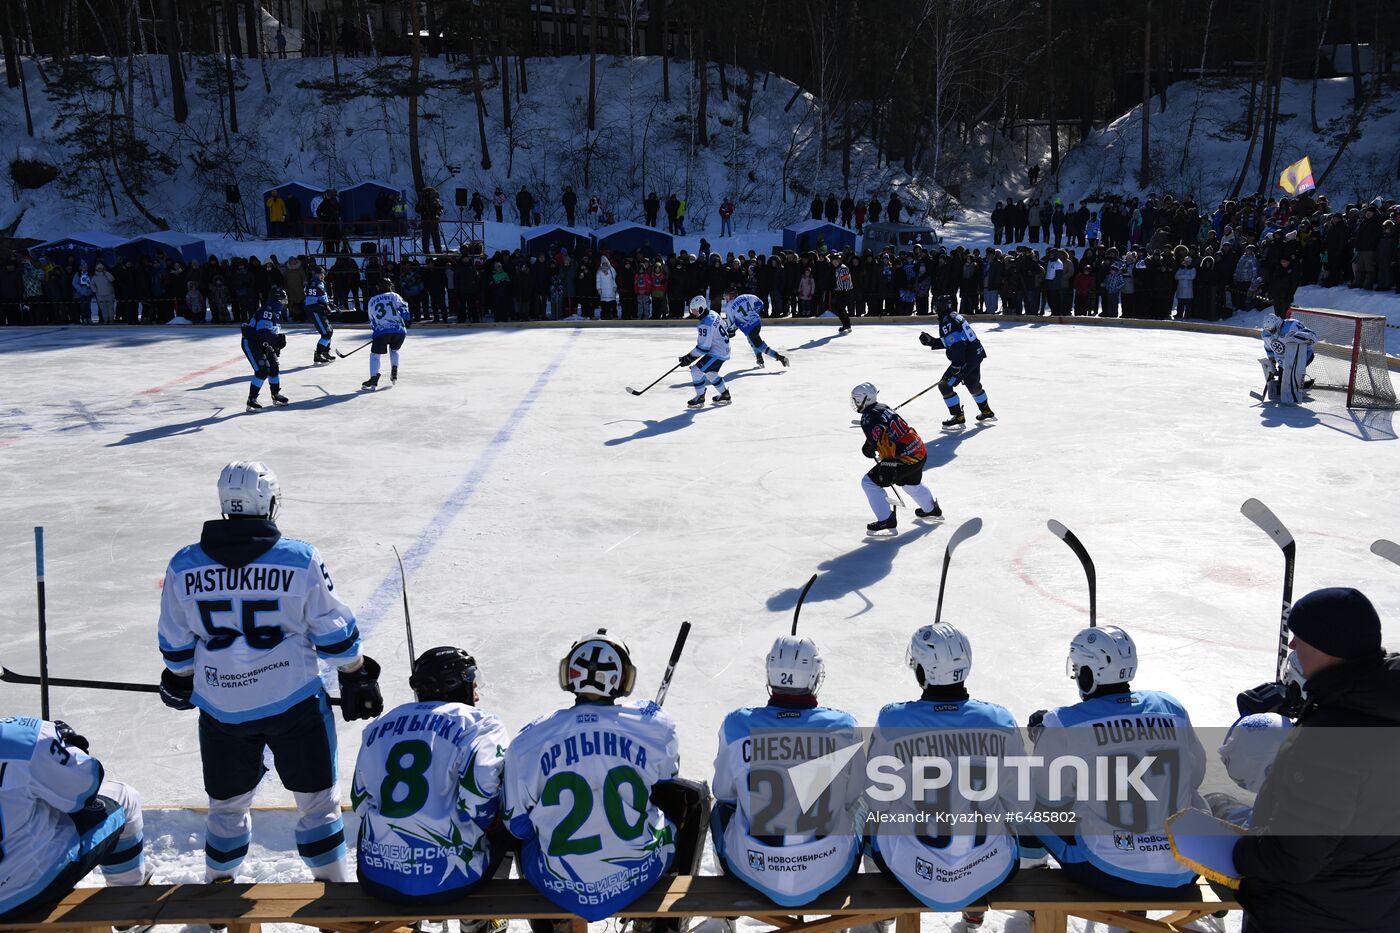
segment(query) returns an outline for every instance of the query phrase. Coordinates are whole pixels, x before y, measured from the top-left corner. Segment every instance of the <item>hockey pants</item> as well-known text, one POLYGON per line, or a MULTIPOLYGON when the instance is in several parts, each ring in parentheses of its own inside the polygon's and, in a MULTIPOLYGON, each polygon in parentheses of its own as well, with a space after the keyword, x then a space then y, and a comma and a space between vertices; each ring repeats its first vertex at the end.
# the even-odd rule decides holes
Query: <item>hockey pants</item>
POLYGON ((892 514, 892 508, 884 492, 884 488, 897 485, 907 491, 918 507, 926 511, 931 510, 935 502, 933 494, 923 483, 921 477, 911 483, 889 482, 879 482, 871 475, 885 468, 878 465, 861 479, 861 487, 877 520, 882 522, 892 514))
POLYGON ((939 383, 939 389, 950 412, 956 413, 961 407, 956 391, 958 385, 963 383, 971 394, 974 402, 980 406, 987 404, 987 396, 980 383, 980 360, 976 360, 962 368, 950 364, 939 383))
POLYGON ((696 398, 703 397, 707 384, 714 387, 718 392, 723 393, 728 391, 725 382, 719 372, 725 361, 706 355, 691 364, 690 371, 696 398))

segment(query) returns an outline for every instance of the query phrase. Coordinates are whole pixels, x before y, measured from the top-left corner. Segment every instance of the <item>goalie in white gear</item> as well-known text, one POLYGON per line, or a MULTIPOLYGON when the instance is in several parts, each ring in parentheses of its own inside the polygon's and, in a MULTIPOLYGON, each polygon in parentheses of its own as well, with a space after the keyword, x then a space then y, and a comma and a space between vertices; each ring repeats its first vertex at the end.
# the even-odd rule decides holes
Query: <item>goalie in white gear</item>
POLYGON ((1261 333, 1267 356, 1265 371, 1269 376, 1270 397, 1285 404, 1294 405, 1303 400, 1303 392, 1312 382, 1306 378, 1306 370, 1314 358, 1313 347, 1317 341, 1316 333, 1296 320, 1280 318, 1276 313, 1270 312, 1264 321, 1261 333))
POLYGON ((143 855, 142 814, 137 792, 125 784, 105 780, 102 764, 88 753, 88 741, 64 723, 29 717, 0 718, 0 825, 3 829, 3 854, 0 858, 0 921, 12 921, 15 917, 58 902, 95 868, 100 868, 109 886, 141 885, 147 880, 143 855))
POLYGON ((1179 864, 1172 855, 1165 828, 1166 818, 1184 807, 1206 808, 1198 790, 1205 775, 1206 755, 1183 704, 1165 692, 1131 688, 1139 660, 1132 639, 1118 626, 1084 628, 1072 640, 1066 665, 1067 676, 1077 684, 1080 703, 1032 714, 1028 728, 1034 747, 1032 754, 1044 763, 1031 770, 1038 805, 1049 813, 1073 811, 1072 835, 1065 823, 1053 824, 1066 833, 1042 832, 1040 839, 1070 878, 1120 897, 1155 897, 1167 890, 1194 891, 1195 873, 1179 864), (1087 773, 1048 765, 1061 757, 1088 762, 1087 773), (1138 793, 1130 781, 1115 779, 1115 774, 1135 774, 1154 799, 1138 793), (1104 773, 1109 785, 1099 786, 1104 773))
MULTIPOLYGON (((507 849, 509 837, 499 823, 500 798, 507 734, 499 718, 478 708, 476 660, 459 647, 445 646, 428 650, 414 662, 410 683, 416 699, 392 709, 364 729, 351 790, 352 807, 361 819, 358 847, 358 881, 367 892, 384 899, 409 904, 437 904, 460 896, 493 875, 507 849)), ((462 921, 464 929, 484 929, 484 922, 462 921)))
POLYGON ((825 672, 822 658, 812 639, 784 635, 776 639, 765 660, 769 699, 764 706, 735 709, 721 724, 713 788, 716 804, 711 819, 711 834, 721 867, 782 906, 799 908, 858 870, 861 842, 855 813, 864 786, 856 769, 847 766, 810 802, 793 784, 789 769, 860 742, 852 715, 817 703, 825 672), (762 814, 761 826, 753 823, 762 814))
MULTIPOLYGON (((871 756, 890 755, 902 762, 898 775, 913 789, 915 759, 931 758, 948 767, 948 783, 934 791, 910 790, 888 804, 871 801, 874 830, 872 848, 877 864, 933 911, 952 911, 974 902, 1017 872, 1021 850, 1008 813, 1026 817, 1033 811, 1029 801, 1016 799, 1016 781, 1005 760, 1025 756, 1024 743, 1011 711, 999 705, 971 698, 966 685, 972 666, 972 652, 966 636, 951 624, 922 625, 911 637, 905 658, 922 691, 919 699, 888 704, 879 712, 871 756), (984 790, 993 784, 997 791, 987 800, 971 800, 957 788, 984 790), (899 817, 922 816, 923 823, 899 817), (938 822, 952 817, 960 822, 938 822)), ((982 924, 982 912, 963 912, 964 925, 974 929, 982 924)))
POLYGON ((702 784, 680 781, 677 729, 669 714, 654 702, 625 700, 635 687, 636 671, 625 643, 601 629, 576 641, 558 664, 559 687, 574 695, 574 705, 533 721, 516 736, 506 753, 505 820, 509 831, 522 841, 520 873, 556 905, 589 921, 602 920, 627 906, 672 869, 673 861, 691 872, 699 856, 699 835, 709 790, 702 784))
POLYGON ((715 404, 728 404, 732 399, 719 369, 730 359, 730 338, 733 332, 730 328, 709 305, 704 296, 695 296, 687 305, 687 315, 697 317, 697 339, 693 349, 679 357, 680 364, 689 366, 695 395, 687 404, 691 409, 704 405, 707 385, 716 389, 715 404))
POLYGON ((260 461, 236 461, 223 468, 218 483, 222 519, 205 522, 200 541, 178 551, 168 565, 161 594, 158 641, 164 664, 160 693, 166 705, 178 710, 199 709, 199 740, 205 790, 209 798, 205 845, 207 881, 233 878, 246 856, 251 838, 250 805, 264 774, 264 751, 270 748, 278 777, 295 798, 299 816, 295 832, 298 851, 315 879, 349 881, 336 766, 337 748, 334 721, 319 669, 320 660, 338 669, 342 715, 346 721, 372 718, 382 712, 377 663, 361 653, 361 640, 353 611, 338 599, 320 553, 308 543, 284 537, 275 522, 280 500, 278 477, 260 461))

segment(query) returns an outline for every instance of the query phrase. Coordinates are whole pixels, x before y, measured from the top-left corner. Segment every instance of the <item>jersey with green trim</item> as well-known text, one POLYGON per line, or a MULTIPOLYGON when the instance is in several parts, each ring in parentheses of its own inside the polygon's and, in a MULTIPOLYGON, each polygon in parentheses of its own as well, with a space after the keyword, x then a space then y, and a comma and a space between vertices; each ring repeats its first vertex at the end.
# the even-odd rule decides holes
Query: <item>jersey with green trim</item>
POLYGON ((358 847, 358 876, 409 897, 442 894, 468 889, 483 879, 493 858, 486 831, 498 815, 507 732, 496 716, 461 703, 433 701, 399 705, 364 728, 351 791, 353 809, 361 819, 358 847))
POLYGON ((651 887, 669 867, 675 852, 675 827, 651 799, 652 786, 679 775, 678 739, 673 718, 654 702, 620 701, 614 705, 584 702, 534 721, 516 736, 506 754, 506 822, 512 834, 523 840, 521 866, 524 875, 555 904, 590 921, 609 917, 651 887))
POLYGON ((81 856, 79 834, 68 814, 80 811, 98 792, 104 773, 98 760, 62 743, 52 722, 30 717, 0 718, 0 912, 5 912, 39 894, 65 868, 81 856))

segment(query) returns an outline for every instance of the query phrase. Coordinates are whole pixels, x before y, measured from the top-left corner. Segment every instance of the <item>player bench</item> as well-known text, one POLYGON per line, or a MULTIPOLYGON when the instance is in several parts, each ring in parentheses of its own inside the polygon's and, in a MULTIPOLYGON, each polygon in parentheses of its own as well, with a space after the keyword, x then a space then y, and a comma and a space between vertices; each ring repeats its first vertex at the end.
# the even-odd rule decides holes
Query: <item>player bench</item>
MULTIPOLYGON (((190 884, 78 889, 52 908, 18 922, 0 924, 0 933, 27 931, 72 931, 110 933, 109 927, 146 923, 180 925, 221 923, 233 933, 259 933, 262 923, 294 923, 341 933, 398 933, 419 919, 573 919, 573 933, 586 933, 584 922, 563 913, 522 879, 499 880, 451 904, 412 912, 364 894, 356 884, 286 883, 216 885, 190 884)), ((829 933, 881 920, 894 919, 896 933, 918 933, 922 906, 894 881, 879 874, 862 874, 798 910, 779 908, 735 879, 711 876, 677 877, 656 886, 618 915, 624 918, 684 917, 751 918, 777 928, 780 933, 829 933)), ((1075 884, 1056 870, 1025 871, 973 909, 1034 910, 1033 933, 1064 933, 1070 916, 1107 924, 1136 933, 1168 933, 1195 919, 1239 906, 1230 892, 1201 882, 1189 897, 1131 900, 1106 896, 1075 884), (1172 911, 1163 919, 1144 919, 1128 911, 1172 911)))

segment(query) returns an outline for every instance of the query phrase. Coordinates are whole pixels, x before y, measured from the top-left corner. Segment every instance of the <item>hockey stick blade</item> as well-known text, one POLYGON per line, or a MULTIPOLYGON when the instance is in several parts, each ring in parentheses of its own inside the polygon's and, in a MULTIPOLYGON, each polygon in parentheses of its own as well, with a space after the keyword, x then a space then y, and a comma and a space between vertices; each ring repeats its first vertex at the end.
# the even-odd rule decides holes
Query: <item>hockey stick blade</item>
POLYGON ((797 636, 798 621, 802 607, 810 590, 818 578, 818 574, 814 573, 803 587, 799 595, 794 611, 791 628, 791 636, 797 636))
POLYGON ((1370 547, 1371 552, 1395 564, 1400 565, 1400 545, 1392 541, 1385 539, 1377 539, 1370 547))
POLYGON ((336 348, 336 353, 338 358, 343 359, 356 353, 373 343, 373 341, 369 341, 364 343, 347 353, 343 352, 338 348, 336 348))
POLYGON ((982 528, 982 520, 978 517, 974 517, 961 524, 950 537, 946 547, 942 565, 934 624, 938 624, 941 620, 941 610, 943 603, 945 587, 949 568, 954 551, 964 541, 978 534, 982 528))
POLYGON ((675 642, 657 694, 656 703, 659 706, 663 705, 676 667, 683 651, 692 624, 687 620, 682 623, 675 642))
POLYGON ((391 547, 397 560, 401 578, 401 589, 405 618, 406 636, 409 658, 410 674, 415 673, 417 656, 414 646, 406 584, 406 575, 403 562, 396 546, 391 547))
POLYGON ((1047 523, 1048 529, 1070 547, 1080 561, 1086 576, 1089 593, 1089 605, 1090 627, 1097 627, 1096 602, 1096 571, 1092 560, 1086 548, 1074 533, 1058 520, 1051 519, 1047 523))
POLYGON ((1289 640, 1288 615, 1291 608, 1294 573, 1296 558, 1296 542, 1293 536, 1272 511, 1258 499, 1250 498, 1241 505, 1241 513, 1262 530, 1279 546, 1284 558, 1284 576, 1279 627, 1279 639, 1276 657, 1275 679, 1280 682, 1287 657, 1289 640))
MULTIPOLYGON (((106 681, 48 677, 49 687, 60 687, 124 692, 151 693, 158 694, 161 688, 158 684, 106 681)), ((0 682, 28 685, 38 685, 41 680, 37 675, 22 674, 0 666, 0 682)), ((331 706, 341 706, 340 697, 330 697, 329 701, 331 706)))

